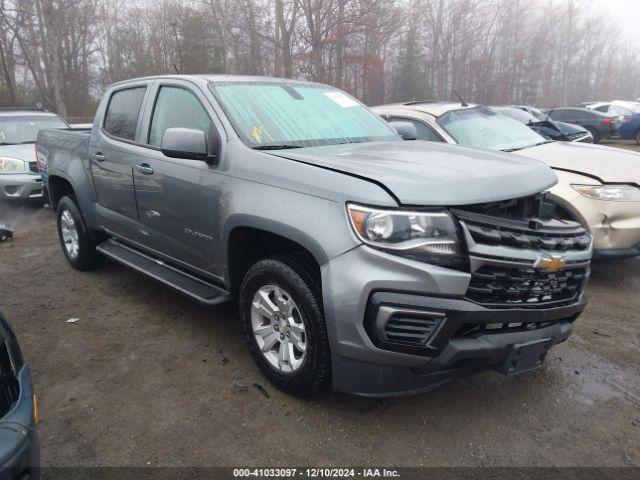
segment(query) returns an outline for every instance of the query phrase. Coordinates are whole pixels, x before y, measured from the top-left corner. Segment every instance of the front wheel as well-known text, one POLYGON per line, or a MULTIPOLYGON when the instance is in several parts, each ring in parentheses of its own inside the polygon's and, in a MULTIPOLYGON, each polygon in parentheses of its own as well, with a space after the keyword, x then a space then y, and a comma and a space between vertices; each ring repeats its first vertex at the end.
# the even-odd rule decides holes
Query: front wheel
POLYGON ((95 244, 90 236, 81 213, 73 197, 65 196, 59 201, 57 209, 57 220, 58 234, 62 249, 67 259, 72 266, 78 270, 89 270, 94 269, 100 266, 104 263, 104 257, 95 250, 95 244))
POLYGON ((253 357, 264 375, 277 387, 290 394, 302 397, 317 396, 328 388, 331 375, 330 353, 326 327, 321 305, 321 293, 317 282, 302 261, 294 257, 278 256, 258 262, 250 268, 245 276, 240 289, 240 312, 247 340, 253 357))

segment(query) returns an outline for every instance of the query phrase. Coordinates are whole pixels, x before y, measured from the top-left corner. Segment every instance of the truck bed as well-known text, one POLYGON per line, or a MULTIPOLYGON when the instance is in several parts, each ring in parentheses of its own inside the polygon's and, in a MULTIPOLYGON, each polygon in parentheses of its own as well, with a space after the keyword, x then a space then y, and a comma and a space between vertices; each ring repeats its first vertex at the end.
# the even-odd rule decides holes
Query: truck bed
POLYGON ((54 169, 67 164, 71 161, 81 159, 79 160, 88 159, 88 146, 91 130, 87 129, 68 128, 66 129, 44 129, 39 131, 37 139, 37 145, 39 165, 40 170, 43 176, 43 180, 46 180, 46 176, 54 169))

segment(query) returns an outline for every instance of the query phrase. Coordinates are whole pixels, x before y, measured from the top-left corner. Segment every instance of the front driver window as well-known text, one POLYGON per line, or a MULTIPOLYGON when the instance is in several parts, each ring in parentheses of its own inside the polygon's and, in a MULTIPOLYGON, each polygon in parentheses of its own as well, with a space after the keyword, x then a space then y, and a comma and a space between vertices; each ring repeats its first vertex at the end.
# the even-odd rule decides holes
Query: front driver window
POLYGON ((406 122, 410 122, 415 126, 417 134, 417 140, 421 140, 439 142, 444 141, 428 126, 420 121, 409 118, 401 117, 390 117, 388 121, 406 122))
POLYGON ((166 129, 179 127, 200 130, 208 136, 210 131, 211 121, 204 108, 194 94, 182 88, 177 87, 163 86, 160 90, 157 97, 150 128, 148 143, 149 145, 159 147, 166 129))

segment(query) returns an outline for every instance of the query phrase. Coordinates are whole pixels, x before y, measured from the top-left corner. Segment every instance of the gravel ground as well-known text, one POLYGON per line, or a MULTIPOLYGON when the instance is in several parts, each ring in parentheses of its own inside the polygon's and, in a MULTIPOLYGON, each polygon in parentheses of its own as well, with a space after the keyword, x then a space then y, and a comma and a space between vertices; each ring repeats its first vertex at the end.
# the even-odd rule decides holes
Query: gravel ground
POLYGON ((640 258, 594 265, 588 292, 590 303, 569 340, 553 349, 542 369, 510 379, 491 372, 458 381, 427 394, 383 401, 366 400, 331 393, 315 401, 302 401, 276 391, 261 376, 246 350, 233 306, 206 309, 132 271, 112 263, 97 272, 83 273, 70 269, 58 245, 52 211, 15 208, 0 210, 0 222, 7 221, 15 227, 14 239, 0 244, 0 307, 13 324, 32 368, 40 401, 42 458, 44 466, 268 465, 521 466, 557 465, 640 466, 640 258), (65 323, 71 317, 80 318, 75 324, 65 323), (264 395, 254 384, 264 387, 264 395))

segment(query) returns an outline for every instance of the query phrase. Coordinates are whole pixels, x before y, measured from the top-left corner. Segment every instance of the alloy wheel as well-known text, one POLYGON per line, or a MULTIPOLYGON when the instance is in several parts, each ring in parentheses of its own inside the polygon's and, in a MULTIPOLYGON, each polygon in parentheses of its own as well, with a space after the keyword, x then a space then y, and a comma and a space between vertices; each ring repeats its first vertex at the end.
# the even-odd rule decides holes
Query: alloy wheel
POLYGON ((79 239, 77 227, 71 214, 68 210, 64 210, 60 217, 60 227, 65 250, 70 258, 74 259, 78 256, 79 250, 79 239))
POLYGON ((253 297, 251 309, 251 323, 254 336, 261 353, 273 368, 283 373, 292 373, 298 370, 303 364, 306 356, 307 346, 307 337, 302 314, 289 293, 277 285, 265 285, 258 290, 253 297))

